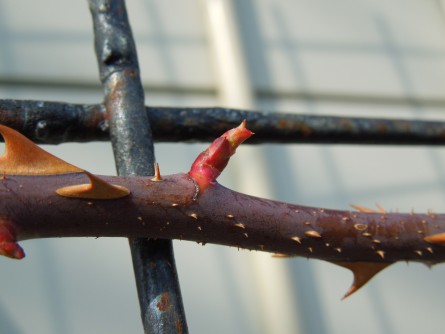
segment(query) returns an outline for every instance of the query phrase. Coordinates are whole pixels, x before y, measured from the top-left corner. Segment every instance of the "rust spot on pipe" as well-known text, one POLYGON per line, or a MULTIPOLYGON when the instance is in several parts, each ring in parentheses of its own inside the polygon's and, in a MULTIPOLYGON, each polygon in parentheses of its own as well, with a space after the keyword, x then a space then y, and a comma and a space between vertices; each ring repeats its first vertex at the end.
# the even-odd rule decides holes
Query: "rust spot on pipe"
POLYGON ((161 295, 159 300, 156 306, 160 312, 164 312, 169 310, 172 306, 169 296, 168 292, 163 292, 161 295))
POLYGON ((176 329, 178 334, 182 334, 183 333, 183 329, 182 324, 180 320, 176 320, 175 325, 176 323, 176 329))

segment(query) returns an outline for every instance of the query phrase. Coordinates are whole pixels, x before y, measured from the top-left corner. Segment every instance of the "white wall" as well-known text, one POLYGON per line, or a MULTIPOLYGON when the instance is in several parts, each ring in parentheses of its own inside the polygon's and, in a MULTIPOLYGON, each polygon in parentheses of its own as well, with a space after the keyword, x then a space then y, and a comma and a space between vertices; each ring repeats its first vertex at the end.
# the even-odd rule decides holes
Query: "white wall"
MULTIPOLYGON (((394 117, 444 120, 445 103, 445 26, 441 2, 406 0, 310 0, 246 0, 229 2, 234 30, 238 37, 239 61, 245 65, 246 82, 255 108, 265 110, 336 115, 394 117), (310 93, 311 98, 301 98, 301 92, 310 93)), ((401 263, 388 268, 349 300, 339 302, 352 280, 351 273, 327 263, 303 259, 277 260, 268 255, 209 245, 202 246, 186 242, 175 242, 176 257, 190 332, 195 333, 434 333, 442 329, 445 301, 440 295, 445 277, 444 266, 439 265, 430 270, 423 265, 401 263)), ((238 150, 238 155, 220 180, 224 185, 252 194, 297 203, 343 209, 351 203, 372 206, 377 202, 387 209, 424 211, 444 209, 445 189, 445 155, 442 148, 312 145, 262 146, 246 147, 238 150), (257 157, 255 161, 240 163, 243 155, 257 157)), ((28 257, 19 262, 0 258, 0 333, 142 333, 129 249, 126 239, 42 239, 22 242, 28 257)), ((102 99, 94 51, 91 19, 86 1, 25 1, 0 2, 0 98, 36 99, 97 104, 102 99), (76 87, 57 88, 58 83, 78 83, 76 87), (29 81, 48 83, 39 86, 23 84, 29 81), (96 82, 98 89, 88 88, 96 82)), ((216 61, 204 1, 130 0, 128 9, 138 48, 147 105, 210 106, 232 103, 221 98, 223 87, 219 77, 222 65, 216 61), (184 94, 170 93, 172 87, 184 88, 184 94)), ((100 174, 116 173, 109 143, 67 144, 45 148, 74 164, 100 174)), ((185 171, 204 145, 158 144, 155 152, 164 174, 185 171)))

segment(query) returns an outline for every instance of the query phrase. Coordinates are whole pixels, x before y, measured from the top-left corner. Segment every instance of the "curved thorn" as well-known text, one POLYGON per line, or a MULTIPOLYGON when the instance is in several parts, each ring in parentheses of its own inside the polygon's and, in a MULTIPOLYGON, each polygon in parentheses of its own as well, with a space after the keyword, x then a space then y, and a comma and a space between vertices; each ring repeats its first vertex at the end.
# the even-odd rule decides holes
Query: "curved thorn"
POLYGON ((354 276, 353 282, 351 286, 342 298, 344 300, 363 286, 374 276, 379 272, 387 267, 393 263, 384 263, 362 262, 333 262, 333 263, 348 269, 352 271, 354 276))
POLYGON ((3 125, 0 125, 0 132, 5 141, 5 149, 4 153, 0 158, 0 174, 19 175, 42 175, 63 174, 81 172, 81 169, 62 160, 56 157, 42 149, 20 133, 3 125))
POLYGON ((122 186, 111 184, 92 174, 86 171, 82 171, 89 177, 90 183, 63 187, 56 190, 56 193, 61 196, 73 198, 86 199, 93 199, 104 200, 117 199, 125 197, 129 195, 130 191, 126 188, 122 186))

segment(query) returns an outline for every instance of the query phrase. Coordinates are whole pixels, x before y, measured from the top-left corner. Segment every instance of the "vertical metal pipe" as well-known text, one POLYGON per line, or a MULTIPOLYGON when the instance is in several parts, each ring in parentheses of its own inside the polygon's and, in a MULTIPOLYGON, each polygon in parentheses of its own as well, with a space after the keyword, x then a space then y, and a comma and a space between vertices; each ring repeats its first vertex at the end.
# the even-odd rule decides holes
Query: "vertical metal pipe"
MULTIPOLYGON (((100 70, 100 76, 105 94, 105 104, 117 169, 119 175, 153 175, 153 165, 155 160, 152 136, 148 116, 144 107, 144 94, 140 78, 136 49, 128 19, 124 0, 89 0, 90 10, 92 14, 95 34, 95 47, 100 70)), ((171 240, 161 240, 133 239, 130 243, 143 324, 145 333, 187 333, 187 328, 174 259, 171 240)))

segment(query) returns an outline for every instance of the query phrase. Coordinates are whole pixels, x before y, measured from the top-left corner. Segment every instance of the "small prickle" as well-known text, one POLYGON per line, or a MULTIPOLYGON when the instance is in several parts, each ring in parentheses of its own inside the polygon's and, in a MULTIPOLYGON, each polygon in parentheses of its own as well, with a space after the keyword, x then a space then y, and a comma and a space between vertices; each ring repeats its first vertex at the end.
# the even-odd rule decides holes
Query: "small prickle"
POLYGON ((301 238, 297 236, 292 237, 290 238, 295 241, 300 244, 301 244, 301 238))
POLYGON ((163 180, 161 176, 159 165, 156 161, 154 164, 154 168, 155 174, 153 178, 150 180, 156 182, 161 181, 163 180))
POLYGON ((314 230, 309 230, 304 232, 305 234, 306 235, 313 238, 321 238, 321 234, 318 232, 314 230))
POLYGON ((385 258, 385 252, 382 250, 377 250, 376 253, 377 254, 383 259, 385 258))
POLYGON ((424 253, 420 250, 415 250, 414 252, 420 256, 424 255, 422 254, 424 253))

